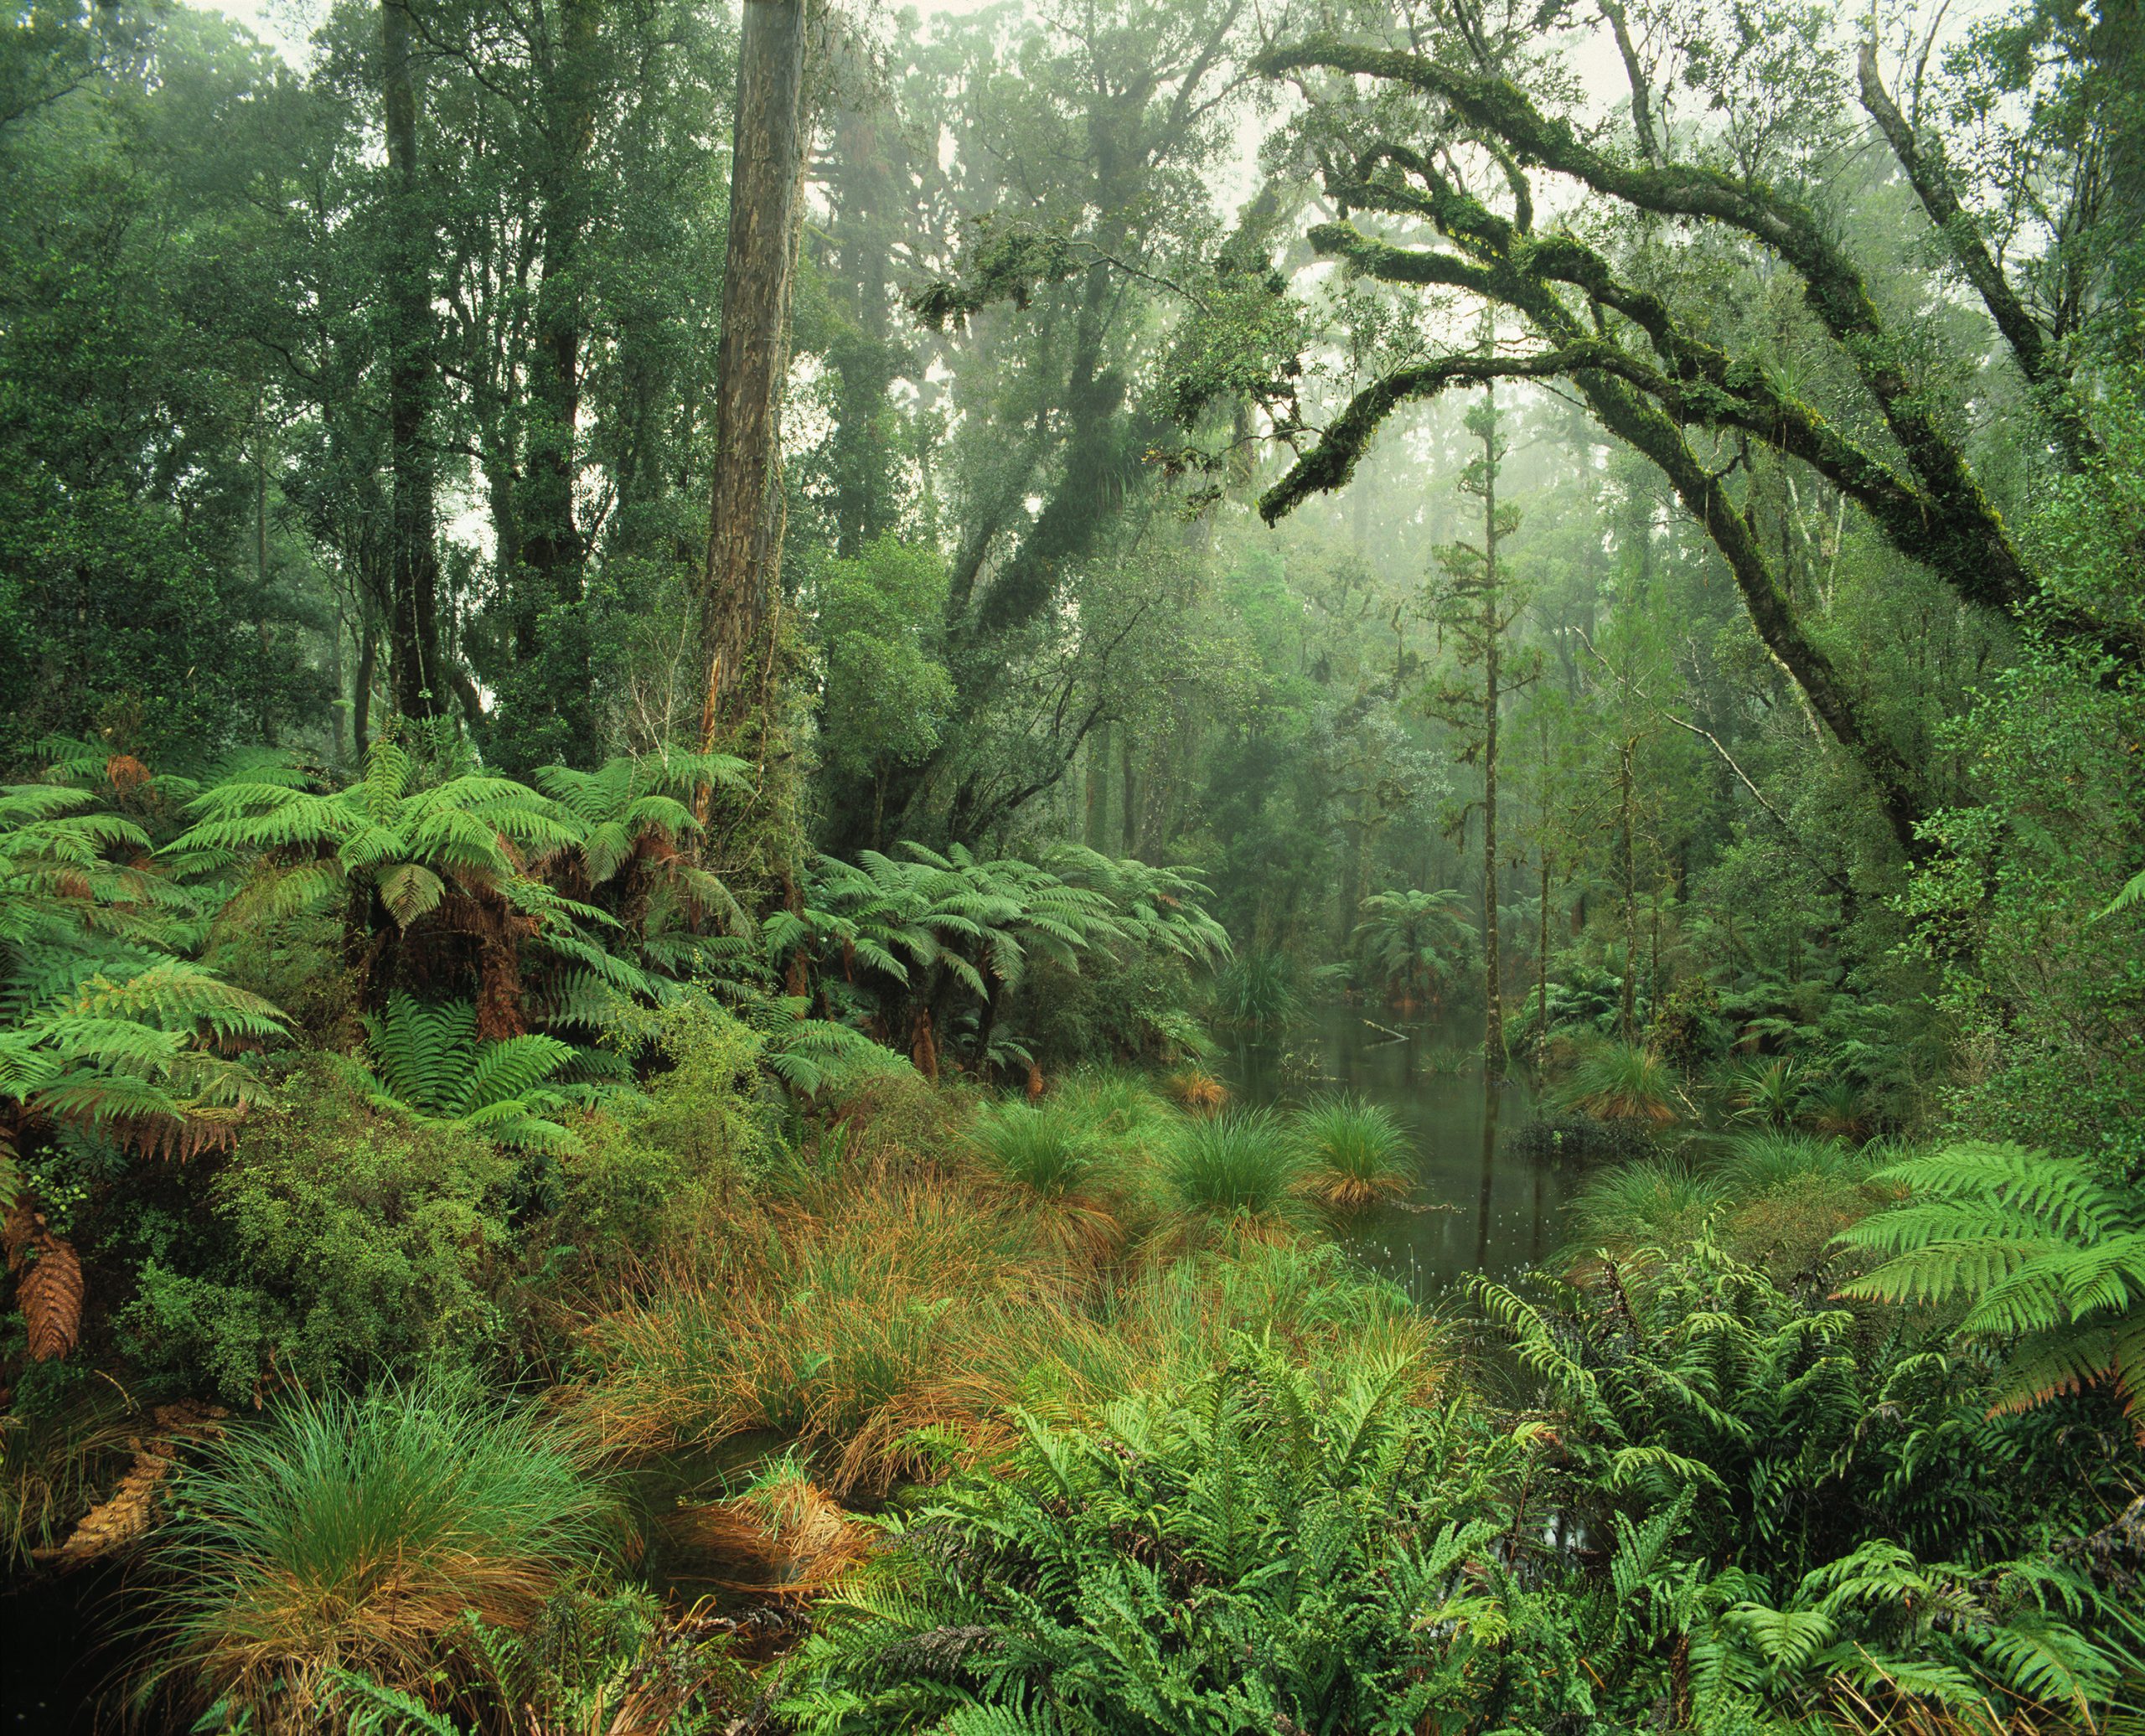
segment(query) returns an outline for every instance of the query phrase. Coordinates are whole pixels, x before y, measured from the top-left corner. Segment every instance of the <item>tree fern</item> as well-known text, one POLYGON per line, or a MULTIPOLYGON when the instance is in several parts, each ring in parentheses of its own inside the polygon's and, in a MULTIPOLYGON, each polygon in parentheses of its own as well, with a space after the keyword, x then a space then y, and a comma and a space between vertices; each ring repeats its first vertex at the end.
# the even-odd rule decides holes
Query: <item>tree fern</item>
MULTIPOLYGON (((430 981, 458 954, 462 937, 478 936, 476 989, 487 1036, 513 1036, 521 1026, 519 949, 525 941, 540 949, 581 936, 582 925, 611 922, 605 913, 545 886, 526 865, 575 849, 586 829, 570 811, 524 785, 452 762, 436 776, 397 742, 383 737, 370 749, 363 779, 343 789, 321 791, 252 767, 204 791, 189 805, 193 824, 164 853, 183 872, 219 874, 257 886, 268 907, 287 912, 339 905, 346 913, 349 952, 390 984, 406 971, 430 981)), ((234 912, 248 908, 243 892, 234 912)))
POLYGON ((2108 1186, 2080 1161, 2013 1145, 1963 1144, 1910 1159, 1878 1173, 1874 1181, 1909 1189, 1908 1201, 1856 1224, 1841 1237, 1846 1244, 1886 1257, 1874 1270, 1843 1287, 1846 1295, 1895 1303, 1964 1305, 1956 1329, 1964 1337, 2000 1345, 2006 1356, 2005 1376, 1993 1398, 1996 1410, 2020 1410, 2102 1381, 2117 1392, 2141 1440, 2145 1442, 2145 1205, 2137 1190, 2108 1186))

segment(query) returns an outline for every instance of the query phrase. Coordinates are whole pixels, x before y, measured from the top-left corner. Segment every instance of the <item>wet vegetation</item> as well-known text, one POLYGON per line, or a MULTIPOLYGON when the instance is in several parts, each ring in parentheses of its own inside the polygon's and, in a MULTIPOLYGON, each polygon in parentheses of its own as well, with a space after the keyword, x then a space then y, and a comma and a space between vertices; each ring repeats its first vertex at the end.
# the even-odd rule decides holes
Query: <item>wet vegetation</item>
POLYGON ((329 0, 254 10, 32 0, 0 34, 0 1539, 14 1728, 288 1736, 2124 1736, 2145 1721, 2145 40, 2133 6, 1681 0, 1047 0, 894 11, 834 0, 329 0))

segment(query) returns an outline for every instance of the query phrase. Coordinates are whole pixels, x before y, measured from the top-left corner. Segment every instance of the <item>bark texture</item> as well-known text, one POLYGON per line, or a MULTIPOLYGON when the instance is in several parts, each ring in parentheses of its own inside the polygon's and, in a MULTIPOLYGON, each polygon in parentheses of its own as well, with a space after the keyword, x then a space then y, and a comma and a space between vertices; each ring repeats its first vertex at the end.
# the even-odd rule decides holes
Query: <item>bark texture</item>
POLYGON ((411 65, 411 24, 406 0, 381 0, 382 89, 391 213, 383 287, 390 314, 389 412, 391 480, 389 637, 391 673, 397 708, 406 716, 428 718, 444 710, 447 685, 441 667, 437 604, 437 577, 432 460, 425 445, 435 369, 432 276, 433 240, 420 180, 416 88, 411 65))
POLYGON ((804 146, 802 100, 805 31, 804 0, 747 0, 740 49, 730 218, 717 369, 716 428, 718 447, 700 601, 700 643, 708 679, 701 726, 702 748, 738 727, 759 704, 772 656, 782 519, 776 492, 779 452, 781 390, 788 364, 788 329, 804 146))

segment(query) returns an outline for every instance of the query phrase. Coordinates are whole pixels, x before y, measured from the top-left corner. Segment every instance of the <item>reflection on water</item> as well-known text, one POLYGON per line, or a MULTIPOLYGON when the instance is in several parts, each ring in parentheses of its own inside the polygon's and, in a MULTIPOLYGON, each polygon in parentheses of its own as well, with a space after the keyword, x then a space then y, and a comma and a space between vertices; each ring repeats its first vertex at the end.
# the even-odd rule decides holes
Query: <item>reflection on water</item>
POLYGON ((1470 1272, 1508 1278, 1558 1244, 1560 1211, 1576 1176, 1572 1163, 1520 1149, 1513 1136, 1533 1119, 1533 1095, 1523 1081, 1487 1082, 1478 1062, 1465 1057, 1479 1041, 1479 1016, 1403 1026, 1367 1016, 1362 1010, 1339 1006, 1272 1040, 1245 1042, 1223 1064, 1236 1100, 1248 1106, 1297 1103, 1321 1091, 1345 1089, 1393 1110, 1409 1130, 1416 1150, 1416 1186, 1406 1201, 1352 1216, 1341 1225, 1340 1240, 1368 1263, 1426 1300, 1470 1272))

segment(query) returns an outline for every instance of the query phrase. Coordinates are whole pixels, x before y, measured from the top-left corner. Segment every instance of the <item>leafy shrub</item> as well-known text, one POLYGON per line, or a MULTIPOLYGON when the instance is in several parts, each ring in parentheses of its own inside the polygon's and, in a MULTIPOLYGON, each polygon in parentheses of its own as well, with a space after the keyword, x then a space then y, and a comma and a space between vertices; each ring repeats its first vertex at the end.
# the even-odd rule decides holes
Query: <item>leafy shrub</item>
POLYGON ((1159 1019, 1176 1023, 1175 997, 1152 998, 1142 975, 1169 974, 1227 953, 1227 934, 1205 911, 1206 887, 1186 871, 1111 859, 1078 846, 1059 846, 1042 861, 979 858, 957 843, 941 854, 912 842, 901 845, 904 860, 866 850, 854 864, 822 856, 811 865, 802 912, 778 912, 767 919, 762 939, 771 956, 817 961, 819 989, 839 1010, 905 1046, 919 1070, 935 1079, 942 1049, 960 1051, 988 1069, 1035 1062, 1021 1025, 1026 984, 1041 969, 1068 976, 1092 967, 1113 983, 1113 989, 1057 1020, 1052 1045, 1066 1060, 1104 1042, 1124 1057, 1159 1051, 1159 1019))
POLYGON ((1196 1232, 1226 1231, 1257 1236, 1274 1234, 1295 1222, 1294 1193, 1303 1171, 1303 1158, 1287 1129, 1270 1111, 1253 1108, 1184 1123, 1163 1159, 1162 1182, 1181 1219, 1196 1232))
POLYGON ((1305 1190, 1324 1204, 1339 1209, 1354 1209, 1404 1195, 1410 1185, 1408 1140, 1392 1112, 1358 1098, 1336 1093, 1315 1098, 1294 1117, 1293 1132, 1301 1143, 1310 1170, 1305 1190))
POLYGON ((464 1361, 483 1356, 500 1337, 501 1317, 489 1286, 492 1266, 513 1242, 505 1212, 519 1164, 489 1141, 445 1125, 421 1123, 358 1100, 323 1068, 303 1070, 278 1090, 277 1108, 256 1115, 204 1189, 209 1229, 142 1264, 137 1295, 121 1319, 138 1353, 240 1404, 288 1380, 326 1384, 443 1358, 464 1361))
POLYGON ((881 1049, 885 1067, 846 1073, 819 1105, 824 1118, 817 1139, 823 1162, 830 1153, 839 1153, 844 1165, 875 1174, 943 1170, 961 1147, 975 1109, 975 1096, 958 1082, 935 1086, 902 1058, 881 1049))
POLYGON ((283 1403, 258 1425, 230 1430, 181 1475, 173 1518, 156 1542, 152 1669, 161 1686, 295 1726, 339 1671, 359 1671, 406 1688, 427 1683, 466 1615, 506 1630, 527 1625, 561 1584, 600 1556, 612 1540, 617 1511, 578 1447, 533 1412, 474 1392, 420 1383, 283 1403))
POLYGON ((651 1028, 659 1070, 645 1083, 644 1101, 620 1109, 640 1138, 678 1155, 699 1175, 748 1174, 768 1159, 777 1144, 774 1108, 767 1098, 759 1066, 765 1051, 764 1041, 752 1028, 704 1000, 690 997, 661 1010, 651 1028))

